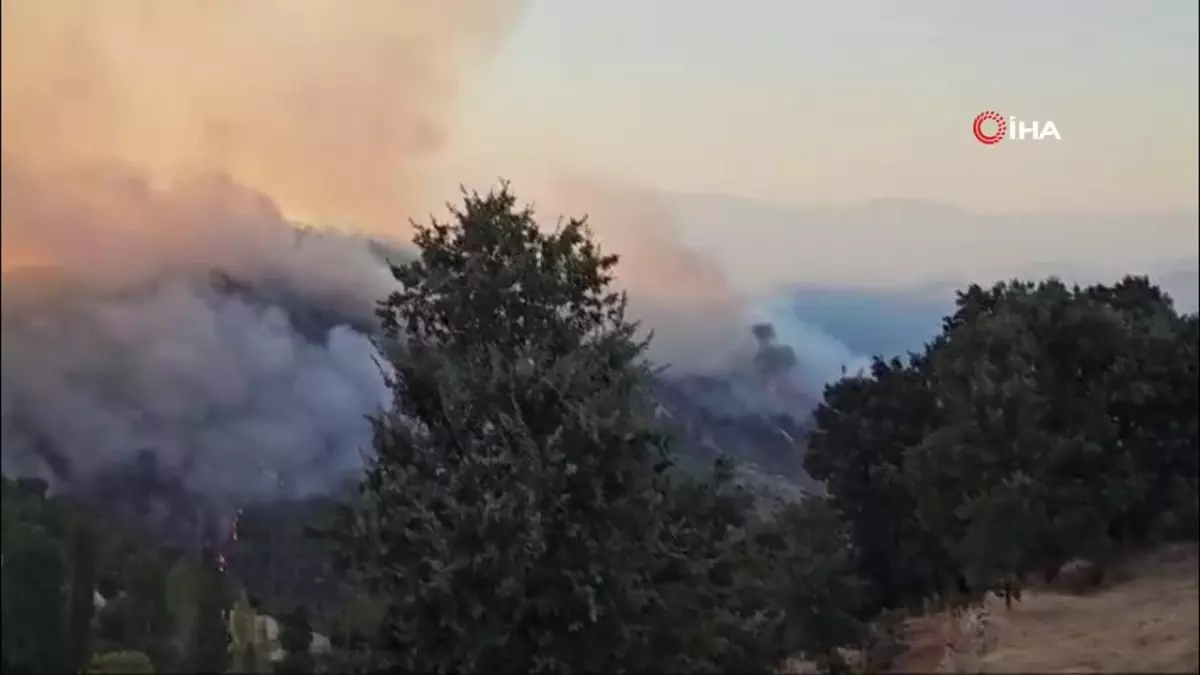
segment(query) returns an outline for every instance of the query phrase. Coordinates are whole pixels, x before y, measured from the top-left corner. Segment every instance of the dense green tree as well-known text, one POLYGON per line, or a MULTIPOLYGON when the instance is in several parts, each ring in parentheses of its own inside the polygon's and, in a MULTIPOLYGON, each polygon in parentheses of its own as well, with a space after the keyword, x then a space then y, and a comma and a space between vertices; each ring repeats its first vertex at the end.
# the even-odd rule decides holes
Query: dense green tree
MULTIPOLYGON (((771 583, 772 560, 761 547, 755 547, 752 533, 766 525, 755 508, 755 495, 734 480, 734 465, 725 458, 718 458, 711 476, 680 474, 675 477, 668 506, 678 548, 687 558, 674 561, 675 569, 668 573, 693 577, 692 585, 662 585, 657 591, 664 606, 673 610, 669 618, 674 629, 663 636, 669 640, 687 640, 682 650, 686 655, 680 667, 691 672, 766 672, 801 647, 795 644, 784 645, 771 630, 782 622, 779 588, 771 583)), ((659 649, 680 650, 679 643, 673 642, 659 649)))
POLYGON ((95 580, 96 556, 95 535, 86 525, 78 524, 75 529, 72 540, 72 547, 70 564, 72 572, 70 590, 68 644, 68 662, 73 673, 86 667, 91 657, 92 641, 92 622, 95 612, 95 580))
POLYGON ((146 549, 139 552, 127 561, 122 588, 123 594, 116 606, 120 612, 124 626, 122 646, 144 653, 149 656, 158 670, 170 670, 180 657, 174 643, 175 634, 167 594, 167 578, 170 562, 155 549, 146 549))
POLYGON ((200 565, 196 615, 194 621, 187 662, 188 669, 196 672, 225 673, 231 658, 229 647, 231 641, 228 614, 232 605, 232 599, 227 589, 224 573, 219 569, 213 551, 205 549, 200 565))
POLYGON ((959 296, 958 311, 950 319, 931 359, 930 380, 945 422, 924 438, 907 456, 906 475, 922 519, 956 555, 975 585, 988 588, 1033 571, 1051 572, 1068 558, 1080 556, 1103 560, 1157 530, 1164 518, 1187 513, 1195 502, 1195 435, 1195 391, 1194 349, 1186 336, 1190 319, 1178 317, 1169 300, 1144 279, 1128 278, 1112 287, 1070 288, 1058 281, 999 284, 987 291, 974 286, 959 296))
POLYGON ((300 674, 313 672, 315 664, 311 649, 314 638, 307 611, 302 605, 283 616, 280 625, 279 643, 284 652, 283 658, 275 668, 275 673, 300 674))
MULTIPOLYGON (((814 498, 804 502, 785 505, 772 517, 749 529, 749 543, 736 567, 736 574, 767 593, 766 613, 774 620, 753 633, 759 649, 774 648, 778 657, 802 656, 828 667, 840 666, 839 647, 859 645, 867 636, 867 624, 864 620, 867 586, 858 575, 859 564, 850 529, 830 500, 814 498)), ((747 597, 746 589, 740 587, 731 604, 747 597)))
POLYGON ((942 412, 926 376, 927 357, 911 356, 907 361, 875 359, 868 374, 844 378, 826 388, 823 402, 815 410, 804 462, 807 472, 824 483, 832 504, 850 525, 857 553, 858 575, 866 585, 860 611, 868 616, 882 609, 916 608, 927 598, 951 589, 958 572, 950 553, 918 517, 917 502, 903 476, 908 452, 942 423, 942 412))
POLYGON ((1079 556, 1102 560, 1126 548, 1164 537, 1195 536, 1197 505, 1197 340, 1195 315, 1179 317, 1168 297, 1143 278, 1129 277, 1112 286, 1069 287, 1058 281, 999 283, 988 290, 974 285, 958 295, 956 309, 925 353, 906 362, 876 360, 869 374, 833 383, 815 414, 806 468, 825 483, 833 503, 852 526, 863 579, 869 584, 871 609, 908 604, 955 589, 977 592, 1006 586, 1033 570, 1051 573, 1066 559, 1079 556))
POLYGON ((1200 435, 1197 430, 1200 391, 1197 353, 1200 348, 1197 314, 1179 316, 1169 297, 1143 277, 1127 277, 1112 287, 1096 286, 1083 291, 1118 313, 1127 331, 1120 356, 1105 374, 1104 387, 1113 393, 1107 408, 1118 429, 1122 453, 1126 454, 1134 474, 1142 479, 1135 484, 1130 504, 1111 525, 1112 535, 1119 540, 1140 543, 1155 539, 1193 536, 1197 529, 1197 482, 1200 477, 1200 435))
POLYGON ((379 634, 379 628, 384 621, 386 609, 383 602, 365 592, 363 588, 357 587, 343 608, 330 621, 330 639, 332 654, 323 664, 326 671, 356 673, 372 670, 372 661, 371 652, 373 638, 379 634))
POLYGON ((189 653, 204 574, 194 558, 187 556, 178 556, 168 570, 165 580, 165 604, 172 630, 171 642, 174 653, 182 657, 189 653))
POLYGON ((418 260, 393 269, 401 287, 380 306, 381 321, 404 352, 394 363, 395 408, 375 420, 375 452, 353 522, 343 529, 346 559, 374 594, 387 600, 383 624, 374 646, 390 665, 428 672, 532 671, 615 672, 640 670, 719 669, 721 652, 694 653, 710 624, 695 617, 707 593, 714 549, 706 540, 734 535, 677 508, 666 438, 654 424, 650 372, 634 325, 625 319, 625 299, 610 288, 616 257, 600 253, 581 220, 571 220, 552 232, 543 232, 506 189, 484 196, 471 193, 451 223, 417 227, 418 260))
POLYGON ((20 671, 42 673, 64 672, 69 664, 65 648, 67 619, 65 610, 66 560, 59 543, 40 526, 20 524, 7 533, 2 570, 4 591, 0 595, 3 628, 0 649, 2 661, 6 669, 20 671))
POLYGON ((284 613, 301 598, 315 616, 335 612, 342 602, 340 578, 332 568, 332 556, 326 543, 307 535, 307 530, 328 520, 337 504, 330 499, 312 499, 246 504, 239 512, 237 528, 238 538, 227 552, 229 567, 234 578, 246 587, 251 588, 267 613, 284 613))
POLYGON ((826 500, 814 499, 805 503, 787 505, 766 531, 779 533, 764 546, 776 556, 773 572, 781 577, 774 584, 783 598, 783 630, 795 633, 795 638, 781 641, 786 645, 803 644, 809 653, 821 654, 839 646, 856 644, 863 636, 864 626, 856 615, 863 601, 861 580, 854 574, 856 552, 836 510, 826 500))

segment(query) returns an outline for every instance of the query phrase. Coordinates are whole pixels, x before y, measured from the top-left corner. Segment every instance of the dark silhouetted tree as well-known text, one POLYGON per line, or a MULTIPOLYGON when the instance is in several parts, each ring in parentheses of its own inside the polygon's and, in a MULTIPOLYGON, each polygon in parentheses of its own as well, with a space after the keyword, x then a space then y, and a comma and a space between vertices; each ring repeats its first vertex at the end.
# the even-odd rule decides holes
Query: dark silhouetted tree
POLYGON ((279 643, 284 652, 283 658, 275 668, 276 673, 300 674, 313 672, 315 663, 311 650, 313 639, 313 635, 307 611, 301 606, 286 614, 282 619, 280 628, 279 643))
MULTIPOLYGON (((380 664, 423 672, 557 671, 575 673, 720 669, 726 652, 703 603, 716 591, 708 580, 725 547, 712 541, 735 535, 731 528, 713 526, 676 502, 667 439, 654 423, 650 370, 634 325, 625 318, 625 297, 610 288, 617 257, 600 253, 581 220, 570 220, 552 232, 543 231, 505 188, 487 195, 469 194, 451 222, 416 227, 417 261, 393 269, 401 287, 379 306, 382 323, 403 354, 394 359, 395 408, 375 420, 375 452, 353 520, 340 531, 345 560, 374 595, 386 601, 383 624, 374 645, 380 664)), ((730 617, 723 630, 748 632, 754 623, 745 615, 730 617)), ((769 672, 775 663, 756 663, 757 670, 769 672)))
POLYGON ((194 619, 187 668, 196 672, 218 673, 226 671, 231 659, 228 614, 231 604, 224 574, 218 567, 215 553, 209 548, 203 552, 198 582, 197 607, 194 619))
POLYGON ((916 608, 925 600, 952 588, 958 569, 938 538, 923 525, 917 514, 917 502, 903 479, 908 451, 941 425, 941 411, 925 377, 925 358, 913 356, 908 361, 875 359, 868 374, 843 379, 828 387, 814 417, 804 464, 810 475, 825 482, 833 506, 840 511, 852 529, 859 574, 865 585, 862 609, 868 615, 881 609, 916 608))
POLYGON ((85 525, 77 525, 72 538, 71 565, 72 574, 70 590, 68 644, 68 661, 72 672, 78 672, 86 667, 91 657, 92 641, 92 622, 95 612, 95 599, 96 587, 95 582, 96 556, 95 535, 85 525))
POLYGON ((3 591, 0 596, 3 608, 2 627, 2 659, 6 669, 25 672, 44 673, 64 672, 68 667, 68 654, 66 648, 66 616, 65 607, 66 565, 60 545, 40 527, 25 525, 6 533, 3 568, 3 591))

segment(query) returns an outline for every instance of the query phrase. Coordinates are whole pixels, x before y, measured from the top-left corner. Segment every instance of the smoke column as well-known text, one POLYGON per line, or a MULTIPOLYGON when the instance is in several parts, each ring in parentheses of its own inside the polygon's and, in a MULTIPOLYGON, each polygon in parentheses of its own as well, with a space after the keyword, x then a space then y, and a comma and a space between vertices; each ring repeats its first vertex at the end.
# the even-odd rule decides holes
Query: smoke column
MULTIPOLYGON (((4 0, 0 27, 3 150, 0 156, 0 266, 3 270, 3 355, 0 403, 3 471, 71 481, 102 475, 108 466, 141 462, 179 477, 190 489, 233 500, 323 491, 357 468, 369 439, 364 417, 387 401, 375 352, 360 328, 394 281, 358 234, 391 241, 407 238, 406 222, 430 201, 431 171, 451 135, 456 89, 481 66, 520 16, 521 3, 504 0, 140 0, 4 0), (292 219, 342 227, 343 233, 297 235, 292 219), (229 293, 243 284, 254 293, 229 293)), ((631 312, 655 331, 652 357, 681 371, 719 371, 742 347, 747 363, 753 355, 746 301, 731 290, 720 270, 679 243, 673 215, 653 194, 624 186, 560 175, 533 190, 514 186, 549 226, 558 215, 587 215, 605 249, 622 255, 617 280, 630 291, 631 312)), ((797 349, 797 373, 806 374, 806 351, 797 349)))
POLYGON ((364 418, 386 399, 372 345, 351 326, 387 290, 391 277, 359 239, 332 235, 298 237, 287 218, 351 225, 360 231, 404 236, 411 202, 421 193, 425 166, 447 140, 456 87, 499 43, 521 8, 504 0, 254 0, 5 1, 2 7, 2 231, 3 303, 2 434, 4 471, 80 481, 153 449, 163 470, 180 474, 191 489, 236 498, 322 490, 357 464, 368 437, 364 418), (298 298, 341 319, 308 331, 282 297, 298 298), (239 283, 278 290, 271 298, 217 292, 209 277, 215 269, 239 283))
POLYGON ((544 216, 552 214, 585 215, 604 249, 619 255, 616 283, 629 293, 629 314, 655 332, 648 356, 676 372, 713 372, 729 366, 739 356, 746 358, 753 352, 746 314, 747 299, 734 292, 722 269, 680 242, 677 219, 657 193, 625 184, 564 173, 540 183, 531 180, 538 212, 544 216))

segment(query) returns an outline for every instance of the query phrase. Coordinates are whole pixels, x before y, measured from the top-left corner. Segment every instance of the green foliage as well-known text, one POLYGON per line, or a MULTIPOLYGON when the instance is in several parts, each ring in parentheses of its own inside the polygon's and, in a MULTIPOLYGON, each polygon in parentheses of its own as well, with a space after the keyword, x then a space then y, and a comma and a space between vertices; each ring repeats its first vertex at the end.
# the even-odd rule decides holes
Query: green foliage
POLYGON ((203 580, 203 572, 197 564, 197 561, 186 556, 182 556, 175 560, 167 573, 165 581, 165 605, 172 630, 170 637, 171 650, 176 654, 185 655, 189 652, 203 580))
POLYGON ((241 585, 254 590, 255 599, 268 614, 282 614, 291 609, 301 598, 317 617, 335 613, 343 603, 341 580, 332 566, 333 555, 326 542, 308 536, 308 529, 326 522, 335 514, 337 502, 329 498, 301 500, 287 500, 275 503, 251 503, 239 510, 237 529, 238 537, 227 553, 231 574, 241 585))
POLYGON ((2 607, 3 641, 1 651, 5 669, 33 672, 63 672, 69 665, 64 647, 66 643, 66 615, 64 597, 66 582, 66 563, 61 549, 53 537, 39 525, 20 525, 6 532, 4 551, 2 607))
POLYGON ((206 550, 199 576, 199 593, 190 646, 188 665, 197 672, 224 673, 230 662, 231 657, 229 648, 231 641, 229 630, 228 613, 232 604, 223 573, 219 570, 212 552, 206 550))
POLYGON ((334 652, 324 663, 327 672, 362 672, 372 670, 371 645, 385 619, 386 608, 381 600, 371 597, 360 589, 333 618, 331 622, 330 641, 334 652))
POLYGON ((825 481, 832 505, 842 513, 853 532, 859 576, 865 584, 862 613, 869 616, 883 609, 918 608, 926 598, 947 589, 958 573, 950 554, 917 516, 917 502, 905 481, 904 469, 909 451, 941 424, 942 412, 925 378, 926 359, 912 356, 908 361, 875 359, 868 375, 845 378, 827 388, 823 402, 816 411, 804 467, 815 478, 825 481))
MULTIPOLYGON (((946 542, 956 545, 978 583, 989 584, 1036 569, 1053 569, 1071 557, 1104 558, 1123 546, 1140 543, 1174 507, 1154 494, 1156 485, 1195 466, 1196 432, 1178 427, 1178 422, 1195 418, 1195 408, 1185 415, 1184 406, 1195 399, 1197 382, 1175 355, 1195 349, 1184 345, 1186 325, 1159 291, 1143 279, 1129 278, 1110 288, 1069 289, 1055 280, 1038 284, 1003 284, 980 296, 990 311, 973 317, 975 299, 968 294, 960 302, 961 321, 951 329, 935 357, 934 378, 948 423, 915 453, 911 478, 927 512, 946 542), (937 495, 928 485, 957 481, 958 492, 937 495)), ((1185 502, 1196 499, 1195 471, 1182 487, 1185 502)))
POLYGON ((315 663, 311 650, 313 639, 313 634, 306 610, 301 606, 284 616, 281 622, 279 641, 284 653, 284 657, 275 669, 275 673, 299 674, 313 672, 315 663))
POLYGON ((714 492, 715 484, 680 485, 671 478, 668 440, 653 421, 649 370, 634 325, 624 319, 625 298, 609 289, 616 258, 600 254, 581 220, 571 220, 552 233, 542 232, 506 189, 483 196, 471 193, 452 223, 417 227, 418 260, 393 270, 402 287, 380 306, 380 318, 405 351, 395 362, 396 408, 375 420, 375 457, 363 487, 362 502, 340 531, 346 562, 386 605, 374 645, 383 664, 427 672, 532 671, 597 672, 645 670, 715 671, 730 663, 765 673, 776 665, 785 651, 777 644, 766 650, 751 646, 753 634, 775 613, 768 592, 747 590, 756 580, 731 568, 750 559, 743 529, 751 503, 714 492))
POLYGON ((385 332, 394 337, 404 336, 415 344, 485 360, 497 351, 502 358, 528 358, 530 350, 547 350, 547 357, 563 356, 582 346, 624 346, 612 352, 612 357, 631 363, 640 353, 640 345, 628 343, 634 327, 624 323, 624 297, 609 289, 617 256, 603 255, 588 234, 585 221, 572 219, 552 235, 540 231, 529 209, 515 209, 516 200, 506 187, 498 193, 466 195, 464 209, 452 211, 456 222, 416 226, 414 241, 421 257, 411 263, 391 268, 401 288, 380 304, 378 314, 385 332))
POLYGON ((787 506, 759 537, 759 547, 772 562, 764 572, 779 600, 781 644, 790 650, 799 647, 800 651, 811 656, 828 656, 836 647, 856 644, 865 638, 866 626, 858 617, 864 598, 862 584, 855 574, 857 562, 850 535, 836 511, 827 501, 815 500, 787 506))
POLYGON ((730 527, 732 535, 710 541, 720 554, 709 551, 704 602, 690 604, 699 622, 695 632, 702 639, 693 646, 694 665, 707 672, 772 672, 786 658, 800 656, 816 661, 827 661, 840 646, 856 644, 866 636, 867 625, 857 617, 863 601, 863 590, 857 577, 855 555, 849 531, 841 517, 823 498, 785 505, 761 518, 734 501, 745 497, 728 493, 720 466, 713 480, 699 485, 710 495, 708 507, 690 511, 694 518, 711 518, 730 527))
POLYGON ((84 525, 77 525, 72 540, 72 549, 70 559, 72 574, 70 589, 68 643, 68 663, 72 672, 79 672, 87 665, 91 652, 92 631, 91 626, 95 611, 95 578, 96 558, 95 535, 84 525))
POLYGON ((151 549, 140 552, 128 561, 122 583, 123 594, 112 601, 113 611, 120 614, 122 626, 120 641, 122 646, 147 654, 160 670, 169 670, 180 657, 174 648, 174 629, 167 600, 167 580, 169 561, 165 560, 155 551, 151 549))
POLYGON ((876 362, 871 377, 849 378, 830 387, 816 416, 807 468, 827 482, 834 503, 855 529, 855 540, 864 560, 875 559, 860 568, 865 580, 877 589, 878 605, 888 606, 947 591, 960 569, 966 586, 974 592, 998 588, 1031 572, 1050 573, 1071 557, 1104 560, 1130 547, 1148 545, 1168 537, 1196 537, 1197 489, 1197 316, 1178 316, 1168 298, 1143 278, 1130 277, 1111 287, 1069 288, 1055 279, 1040 283, 1010 282, 985 290, 974 285, 959 295, 957 309, 925 354, 908 362, 876 362))

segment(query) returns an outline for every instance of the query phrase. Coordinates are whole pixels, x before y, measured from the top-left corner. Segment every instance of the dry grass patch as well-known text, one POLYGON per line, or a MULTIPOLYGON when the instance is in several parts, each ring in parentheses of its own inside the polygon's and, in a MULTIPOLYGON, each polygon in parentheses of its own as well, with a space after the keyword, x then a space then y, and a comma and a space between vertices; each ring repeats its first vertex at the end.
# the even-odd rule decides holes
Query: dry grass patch
POLYGON ((908 650, 894 663, 893 672, 1041 672, 1049 673, 1094 672, 1200 672, 1200 558, 1195 547, 1175 547, 1126 566, 1116 576, 1119 580, 1088 595, 1072 595, 1045 589, 1032 589, 1009 612, 1001 599, 990 598, 987 605, 989 635, 983 640, 969 634, 973 622, 938 614, 909 621, 908 650))

